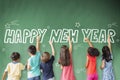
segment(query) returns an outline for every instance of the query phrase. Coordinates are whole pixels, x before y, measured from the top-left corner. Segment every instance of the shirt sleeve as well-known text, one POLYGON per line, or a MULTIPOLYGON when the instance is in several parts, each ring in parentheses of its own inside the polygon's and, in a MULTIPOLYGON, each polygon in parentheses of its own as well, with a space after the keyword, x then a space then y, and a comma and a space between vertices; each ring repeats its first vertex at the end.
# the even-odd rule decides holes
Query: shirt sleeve
POLYGON ((41 54, 38 50, 38 52, 36 52, 36 54, 39 58, 41 55, 41 54))
POLYGON ((5 70, 5 72, 9 72, 10 70, 10 64, 8 64, 5 70))
POLYGON ((40 69, 42 69, 42 63, 40 63, 40 69))
POLYGON ((51 57, 51 63, 52 61, 52 64, 55 59, 53 55, 51 57))
POLYGON ((25 67, 21 62, 20 65, 21 70, 24 70, 25 68, 25 67))
POLYGON ((111 59, 113 59, 113 56, 111 52, 111 59))

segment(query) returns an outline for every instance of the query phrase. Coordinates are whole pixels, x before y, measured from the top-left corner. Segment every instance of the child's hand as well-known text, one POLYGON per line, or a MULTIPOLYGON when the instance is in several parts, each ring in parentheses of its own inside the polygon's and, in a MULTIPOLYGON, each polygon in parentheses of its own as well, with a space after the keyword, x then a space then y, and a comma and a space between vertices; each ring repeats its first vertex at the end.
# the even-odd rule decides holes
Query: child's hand
POLYGON ((86 40, 84 41, 89 42, 89 39, 87 38, 84 39, 86 40))
POLYGON ((51 41, 49 41, 49 43, 51 46, 53 42, 51 41))
POLYGON ((89 45, 91 47, 95 47, 93 45, 88 38, 85 38, 85 40, 89 45))

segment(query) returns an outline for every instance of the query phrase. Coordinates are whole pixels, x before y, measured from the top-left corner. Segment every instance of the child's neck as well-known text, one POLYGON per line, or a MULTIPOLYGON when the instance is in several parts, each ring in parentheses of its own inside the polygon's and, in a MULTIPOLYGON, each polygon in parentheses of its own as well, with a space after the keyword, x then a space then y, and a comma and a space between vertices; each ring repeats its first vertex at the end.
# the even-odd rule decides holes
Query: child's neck
POLYGON ((14 63, 20 62, 18 61, 11 61, 14 63))
POLYGON ((31 54, 30 54, 31 57, 35 55, 31 54))
POLYGON ((12 61, 13 62, 19 62, 19 58, 18 60, 12 61))

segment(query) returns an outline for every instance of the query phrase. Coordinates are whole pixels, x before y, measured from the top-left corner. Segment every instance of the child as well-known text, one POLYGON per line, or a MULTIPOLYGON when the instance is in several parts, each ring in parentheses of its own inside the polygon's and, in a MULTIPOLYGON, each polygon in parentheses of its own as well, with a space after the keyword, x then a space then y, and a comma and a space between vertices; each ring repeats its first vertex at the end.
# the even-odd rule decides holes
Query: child
POLYGON ((98 76, 96 66, 96 58, 99 54, 99 53, 98 49, 94 48, 92 44, 89 40, 90 39, 86 38, 85 41, 88 42, 89 46, 90 46, 87 51, 88 54, 87 55, 86 67, 87 71, 87 80, 98 80, 98 76))
POLYGON ((59 80, 76 80, 74 74, 73 68, 72 57, 72 44, 69 36, 68 39, 70 48, 69 46, 69 48, 65 45, 62 46, 60 51, 60 55, 59 64, 61 64, 62 74, 61 75, 61 79, 59 80))
POLYGON ((51 40, 49 43, 51 47, 52 51, 52 55, 50 59, 50 54, 48 52, 44 52, 41 57, 41 61, 42 61, 40 64, 40 69, 42 70, 43 74, 42 80, 54 80, 54 74, 53 69, 53 65, 55 53, 53 46, 51 40))
POLYGON ((27 68, 28 72, 28 80, 40 80, 40 72, 39 68, 40 58, 40 38, 41 37, 37 36, 36 48, 34 45, 30 45, 28 49, 28 50, 30 57, 28 60, 27 68))
POLYGON ((20 54, 17 52, 13 52, 11 55, 12 62, 8 63, 8 64, 3 75, 2 80, 6 80, 6 77, 8 73, 8 77, 7 80, 20 80, 21 75, 21 71, 24 70, 25 66, 21 63, 19 62, 20 60, 20 54))
POLYGON ((112 63, 112 59, 113 59, 111 45, 110 40, 110 36, 108 36, 108 46, 104 46, 102 49, 102 54, 103 52, 102 56, 102 60, 101 69, 103 69, 103 76, 102 80, 114 80, 113 68, 112 63))

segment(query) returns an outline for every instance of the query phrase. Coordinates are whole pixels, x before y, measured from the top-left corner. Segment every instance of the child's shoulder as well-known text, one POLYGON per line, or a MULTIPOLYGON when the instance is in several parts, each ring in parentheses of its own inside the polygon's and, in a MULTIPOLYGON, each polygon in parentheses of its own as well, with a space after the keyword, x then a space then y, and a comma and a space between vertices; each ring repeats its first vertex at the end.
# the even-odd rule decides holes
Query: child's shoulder
POLYGON ((10 62, 6 65, 11 65, 13 63, 11 62, 10 62))
POLYGON ((16 65, 17 64, 18 65, 23 63, 17 62, 10 62, 6 65, 10 65, 8 66, 12 65, 16 65))
POLYGON ((41 54, 40 51, 37 51, 35 55, 40 55, 41 54))
POLYGON ((18 64, 22 64, 23 66, 23 63, 19 62, 18 63, 18 64))

